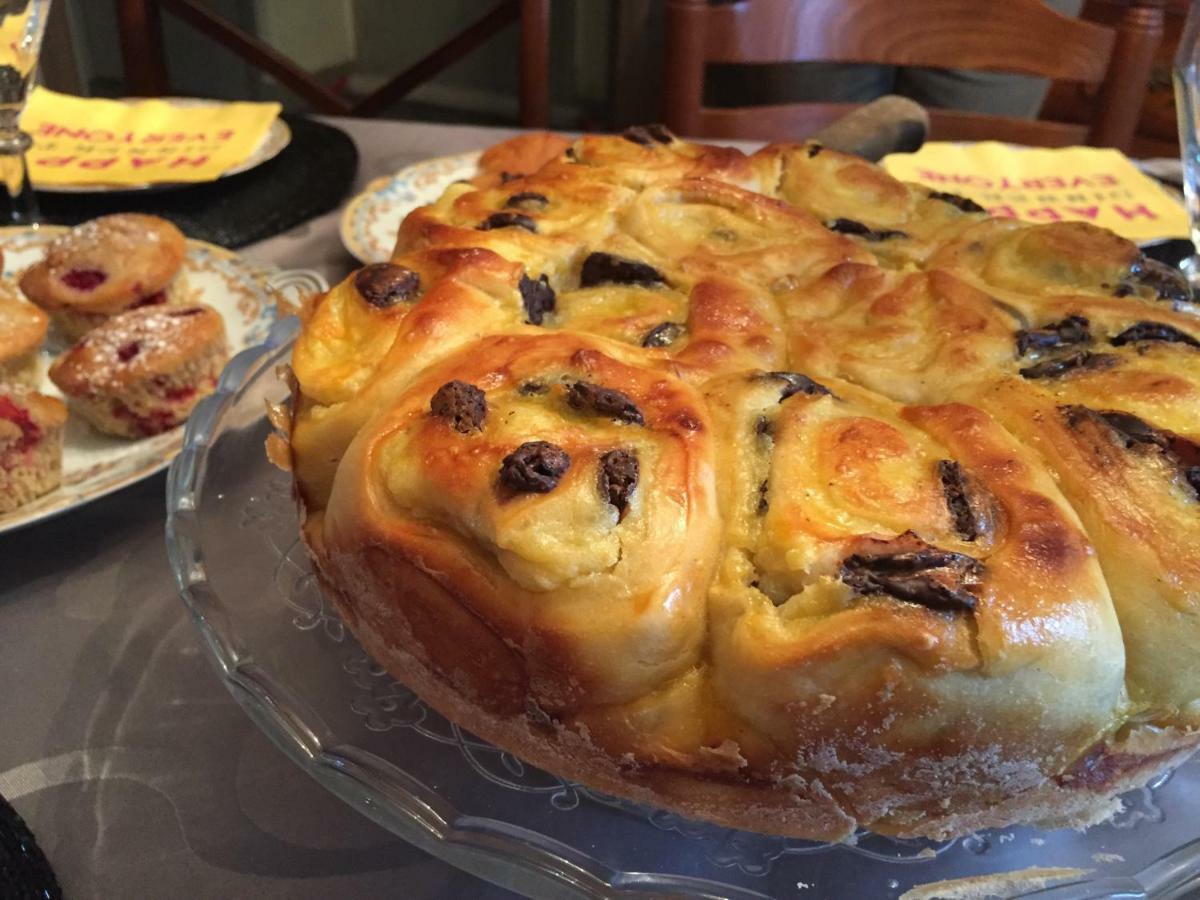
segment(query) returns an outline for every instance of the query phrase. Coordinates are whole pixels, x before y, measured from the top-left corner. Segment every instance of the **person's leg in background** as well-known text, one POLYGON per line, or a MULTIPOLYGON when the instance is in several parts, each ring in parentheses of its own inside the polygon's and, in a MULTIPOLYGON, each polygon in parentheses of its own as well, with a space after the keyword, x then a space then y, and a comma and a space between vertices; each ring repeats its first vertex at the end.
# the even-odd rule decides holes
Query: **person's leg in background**
MULTIPOLYGON (((893 66, 812 62, 792 62, 760 65, 709 65, 705 86, 704 104, 713 107, 731 107, 796 103, 865 103, 894 90, 897 69, 893 66)), ((710 5, 717 6, 732 3, 736 0, 708 0, 710 5)))
MULTIPOLYGON (((1035 118, 1042 105, 1050 83, 1047 79, 1028 76, 961 70, 914 68, 900 68, 897 73, 895 87, 896 92, 930 107, 945 108, 1023 118, 1035 118)), ((1083 5, 1083 0, 1043 0, 1047 5, 1064 15, 1077 16, 1083 5)))
POLYGON ((704 101, 707 106, 720 107, 817 102, 822 103, 865 103, 894 91, 897 69, 893 66, 813 62, 754 65, 710 65, 706 81, 704 101))

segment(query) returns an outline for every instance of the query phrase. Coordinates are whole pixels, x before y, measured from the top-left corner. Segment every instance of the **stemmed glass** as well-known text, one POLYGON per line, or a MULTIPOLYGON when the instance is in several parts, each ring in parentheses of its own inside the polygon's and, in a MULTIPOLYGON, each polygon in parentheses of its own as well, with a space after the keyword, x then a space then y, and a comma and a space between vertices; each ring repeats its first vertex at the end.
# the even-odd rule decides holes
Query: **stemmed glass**
POLYGON ((1191 225, 1191 237, 1194 248, 1193 255, 1180 264, 1195 289, 1200 283, 1200 120, 1200 5, 1200 0, 1192 0, 1190 9, 1174 63, 1174 86, 1182 164, 1184 194, 1191 225))
POLYGON ((35 74, 51 0, 0 0, 0 180, 4 184, 7 208, 3 217, 11 224, 33 223, 39 217, 36 197, 29 178, 25 155, 32 143, 30 136, 19 128, 19 120, 35 74))

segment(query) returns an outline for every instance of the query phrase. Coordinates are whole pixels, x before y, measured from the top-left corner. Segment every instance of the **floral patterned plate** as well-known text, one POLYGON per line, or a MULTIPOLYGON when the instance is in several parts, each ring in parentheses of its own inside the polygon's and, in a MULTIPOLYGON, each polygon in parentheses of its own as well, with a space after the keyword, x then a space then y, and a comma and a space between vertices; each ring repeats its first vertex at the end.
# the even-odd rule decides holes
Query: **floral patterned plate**
POLYGON ((474 177, 481 152, 476 151, 423 161, 406 167, 394 174, 376 179, 369 183, 363 192, 355 196, 343 210, 340 227, 342 243, 349 252, 364 264, 388 261, 394 246, 398 229, 405 216, 414 208, 434 202, 449 184, 457 180, 474 177))
MULTIPOLYGON (((12 512, 0 516, 0 534, 68 511, 163 470, 181 448, 183 428, 145 439, 133 441, 100 434, 77 417, 71 416, 66 427, 62 487, 12 512)), ((276 304, 281 292, 301 294, 325 289, 324 280, 314 272, 273 270, 249 262, 218 246, 190 240, 183 270, 187 278, 189 298, 215 307, 224 316, 231 354, 263 342, 276 318, 276 304)), ((4 255, 4 277, 13 278, 42 256, 42 246, 66 229, 50 225, 34 228, 0 227, 0 247, 4 255)), ((44 373, 52 358, 70 345, 52 330, 42 352, 42 392, 60 395, 44 373)))

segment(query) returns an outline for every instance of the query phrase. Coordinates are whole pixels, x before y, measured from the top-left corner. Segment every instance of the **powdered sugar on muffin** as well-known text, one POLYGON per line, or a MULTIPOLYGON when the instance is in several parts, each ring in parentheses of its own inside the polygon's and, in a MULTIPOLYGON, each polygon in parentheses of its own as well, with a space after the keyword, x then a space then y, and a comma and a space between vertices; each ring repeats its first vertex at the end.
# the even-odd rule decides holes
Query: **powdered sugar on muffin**
POLYGON ((139 214, 119 214, 88 221, 50 242, 44 259, 21 275, 20 286, 28 298, 52 314, 56 326, 69 338, 77 338, 112 316, 132 309, 167 304, 179 293, 180 272, 186 253, 186 239, 174 225, 158 217, 139 214))
POLYGON ((69 399, 73 409, 101 431, 124 437, 142 437, 161 433, 182 424, 200 399, 212 392, 228 356, 224 326, 220 314, 207 305, 197 304, 183 307, 152 307, 133 310, 111 318, 54 361, 50 369, 50 378, 69 399))

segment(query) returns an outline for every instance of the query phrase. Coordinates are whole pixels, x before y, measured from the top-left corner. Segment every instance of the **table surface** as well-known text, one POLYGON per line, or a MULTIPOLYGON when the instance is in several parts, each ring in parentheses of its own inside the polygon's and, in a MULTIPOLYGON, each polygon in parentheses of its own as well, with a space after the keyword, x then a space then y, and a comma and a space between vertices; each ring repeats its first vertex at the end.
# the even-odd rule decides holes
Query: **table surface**
MULTIPOLYGON (((64 516, 0 537, 0 790, 32 828, 69 898, 168 897, 343 898, 401 896, 408 898, 511 897, 395 838, 329 794, 276 750, 233 701, 205 657, 172 580, 164 545, 164 477, 160 475, 64 516)), ((356 191, 372 178, 425 158, 480 148, 515 133, 491 128, 330 119, 355 139, 361 155, 356 191)), ((247 258, 319 270, 332 284, 356 265, 338 239, 338 211, 240 251, 247 258)))

